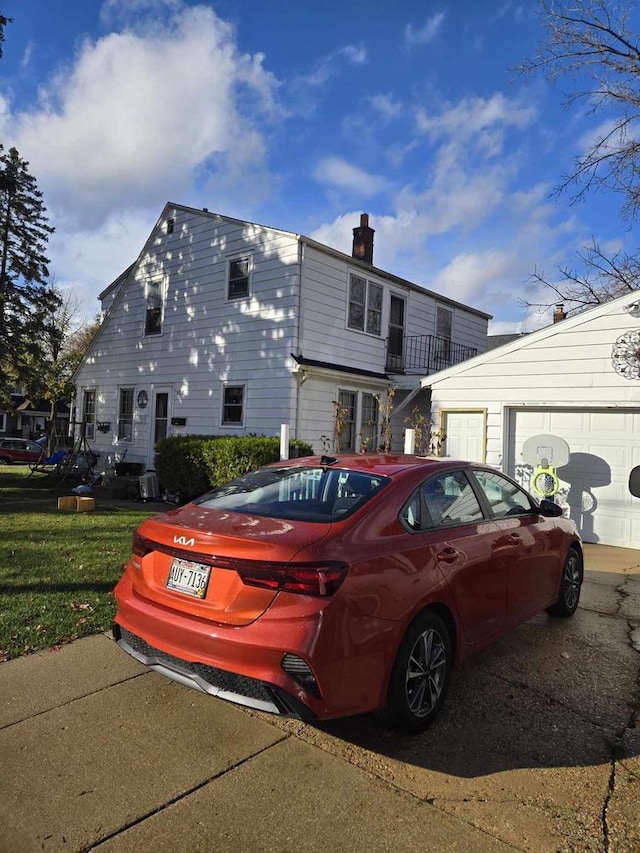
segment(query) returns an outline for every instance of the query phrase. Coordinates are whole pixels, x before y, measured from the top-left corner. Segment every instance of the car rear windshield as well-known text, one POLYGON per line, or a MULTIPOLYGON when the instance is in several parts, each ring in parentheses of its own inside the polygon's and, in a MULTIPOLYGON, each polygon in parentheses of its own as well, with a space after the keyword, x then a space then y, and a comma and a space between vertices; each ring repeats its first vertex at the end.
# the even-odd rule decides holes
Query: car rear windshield
POLYGON ((278 518, 316 522, 339 521, 362 506, 390 481, 387 477, 343 469, 297 466, 289 468, 262 469, 243 476, 202 496, 194 503, 210 508, 278 518))

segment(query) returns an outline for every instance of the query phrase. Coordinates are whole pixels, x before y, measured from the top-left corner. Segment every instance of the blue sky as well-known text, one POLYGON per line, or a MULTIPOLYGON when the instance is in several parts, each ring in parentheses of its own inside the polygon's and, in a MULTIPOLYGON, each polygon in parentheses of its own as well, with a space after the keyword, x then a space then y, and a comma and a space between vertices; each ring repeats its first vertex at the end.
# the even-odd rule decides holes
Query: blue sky
POLYGON ((549 195, 605 116, 563 108, 563 86, 550 87, 542 78, 520 79, 512 69, 533 52, 542 35, 533 0, 450 0, 446 2, 336 0, 246 0, 211 2, 172 0, 5 0, 1 11, 15 21, 8 26, 0 70, 0 142, 17 147, 42 189, 54 233, 49 245, 50 270, 58 287, 72 290, 83 313, 91 318, 98 310, 97 294, 135 259, 167 200, 302 233, 350 253, 352 229, 366 211, 376 232, 374 264, 493 315, 491 333, 536 329, 550 319, 522 308, 519 297, 538 298, 528 278, 535 268, 554 279, 558 265, 576 265, 576 251, 596 238, 606 250, 633 249, 632 233, 619 216, 618 200, 600 193, 572 206, 569 198, 549 195))

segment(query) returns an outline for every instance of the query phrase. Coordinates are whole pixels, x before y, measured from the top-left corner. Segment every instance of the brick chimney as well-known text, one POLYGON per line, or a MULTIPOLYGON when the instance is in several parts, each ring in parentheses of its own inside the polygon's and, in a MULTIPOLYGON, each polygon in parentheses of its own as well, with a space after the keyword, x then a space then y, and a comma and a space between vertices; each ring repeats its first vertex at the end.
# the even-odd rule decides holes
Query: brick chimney
POLYGON ((369 214, 363 213, 360 218, 360 226, 353 228, 353 238, 352 257, 364 261, 369 264, 373 265, 373 255, 374 229, 369 227, 369 214))
POLYGON ((564 305, 565 304, 561 303, 556 304, 553 316, 553 322, 554 324, 561 321, 566 318, 566 314, 564 310, 564 305))

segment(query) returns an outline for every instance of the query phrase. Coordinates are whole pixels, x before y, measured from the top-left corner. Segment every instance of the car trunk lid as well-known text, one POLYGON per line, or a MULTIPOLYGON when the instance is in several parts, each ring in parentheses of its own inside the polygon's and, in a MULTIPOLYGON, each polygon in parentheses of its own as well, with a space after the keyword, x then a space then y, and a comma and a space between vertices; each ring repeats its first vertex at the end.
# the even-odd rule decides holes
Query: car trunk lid
POLYGON ((241 626, 256 620, 270 606, 279 590, 245 584, 235 567, 241 563, 244 567, 287 564, 305 547, 324 537, 330 528, 330 524, 288 520, 206 508, 189 503, 186 507, 145 520, 134 537, 134 555, 130 564, 134 590, 143 597, 167 608, 220 623, 241 626))

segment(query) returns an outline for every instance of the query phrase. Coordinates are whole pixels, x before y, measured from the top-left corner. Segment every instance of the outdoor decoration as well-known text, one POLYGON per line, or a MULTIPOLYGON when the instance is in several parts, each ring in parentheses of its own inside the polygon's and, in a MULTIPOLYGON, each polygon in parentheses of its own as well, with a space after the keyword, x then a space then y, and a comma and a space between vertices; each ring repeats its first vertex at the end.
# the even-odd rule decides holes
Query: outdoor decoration
POLYGON ((621 335, 614 344, 612 350, 612 365, 617 373, 627 379, 640 379, 640 330, 632 330, 621 335))
POLYGON ((569 446, 565 440, 555 435, 535 435, 525 441, 522 450, 522 457, 534 470, 531 480, 531 489, 540 496, 546 498, 554 497, 559 490, 560 484, 554 468, 565 466, 569 462, 570 454, 569 446))

